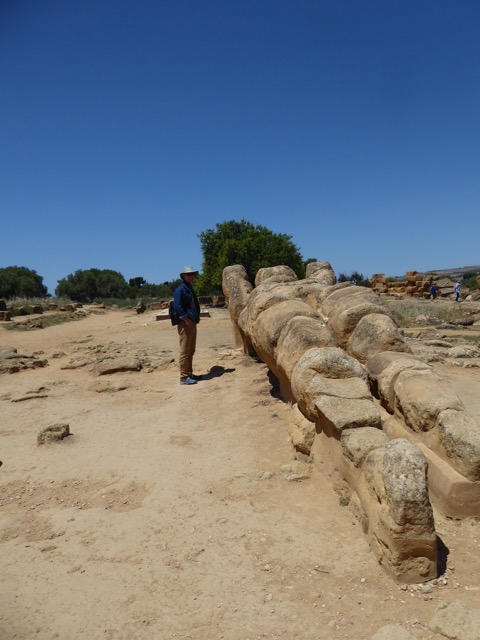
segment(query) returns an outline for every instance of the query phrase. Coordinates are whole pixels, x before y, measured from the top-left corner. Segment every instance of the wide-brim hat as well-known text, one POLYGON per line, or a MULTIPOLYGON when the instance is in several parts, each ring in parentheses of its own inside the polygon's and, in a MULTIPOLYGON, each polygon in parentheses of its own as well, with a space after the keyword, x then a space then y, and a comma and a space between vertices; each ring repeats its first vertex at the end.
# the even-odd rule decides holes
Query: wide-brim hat
POLYGON ((189 274, 193 274, 198 275, 198 271, 194 269, 190 266, 189 265, 185 266, 180 274, 180 276, 189 274))

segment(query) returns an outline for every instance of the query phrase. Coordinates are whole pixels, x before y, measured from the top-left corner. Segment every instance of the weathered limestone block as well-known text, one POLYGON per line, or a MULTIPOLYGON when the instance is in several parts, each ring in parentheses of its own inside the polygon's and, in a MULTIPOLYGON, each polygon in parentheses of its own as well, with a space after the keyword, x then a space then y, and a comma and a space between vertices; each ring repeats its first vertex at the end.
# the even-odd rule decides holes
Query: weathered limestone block
POLYGON ((428 479, 429 491, 431 498, 434 503, 446 517, 459 518, 477 516, 480 512, 480 483, 469 479, 454 467, 465 464, 460 460, 449 459, 440 442, 438 425, 429 432, 413 432, 399 417, 391 416, 383 422, 384 431, 390 439, 399 438, 404 438, 416 444, 424 454, 428 462, 428 479))
POLYGON ((269 367, 276 375, 278 370, 276 360, 276 348, 279 337, 286 323, 295 317, 302 316, 319 319, 315 311, 307 304, 300 300, 290 299, 278 303, 265 309, 257 318, 253 326, 249 328, 248 334, 257 354, 269 367))
POLYGON ((427 488, 426 462, 416 445, 402 440, 389 441, 381 431, 367 428, 343 431, 339 440, 333 428, 318 431, 318 425, 312 451, 315 460, 337 488, 342 491, 350 490, 350 503, 352 511, 358 518, 370 547, 384 569, 397 581, 406 583, 427 581, 437 575, 436 558, 437 542, 427 488))
POLYGON ((142 364, 139 358, 127 356, 120 356, 118 357, 106 359, 96 364, 94 368, 94 373, 97 375, 105 375, 119 372, 132 371, 140 371, 142 368, 142 364))
POLYGON ((389 442, 385 450, 383 468, 383 478, 387 500, 390 507, 390 513, 398 526, 415 525, 425 525, 431 529, 433 525, 433 512, 428 495, 427 474, 428 466, 426 458, 416 445, 404 439, 394 439, 389 442))
POLYGON ((372 313, 361 318, 351 335, 348 341, 346 348, 347 352, 363 363, 378 353, 385 351, 404 352, 408 352, 409 348, 404 338, 393 319, 387 315, 375 313, 372 313))
POLYGON ((248 276, 245 269, 242 265, 234 265, 224 268, 222 275, 222 288, 226 298, 229 312, 232 322, 237 324, 239 315, 246 305, 250 294, 253 288, 252 284, 248 281, 248 276))
POLYGON ((242 331, 247 335, 251 335, 253 330, 253 325, 261 313, 270 307, 281 302, 290 300, 289 296, 271 291, 267 288, 260 287, 253 290, 250 295, 247 305, 239 315, 238 320, 238 324, 242 331))
POLYGON ((381 427, 380 416, 375 406, 366 381, 366 375, 359 363, 338 347, 312 348, 304 354, 293 370, 291 382, 292 392, 305 416, 321 426, 325 423, 332 426, 340 433, 343 429, 367 426, 381 427))
POLYGON ((380 561, 393 575, 405 582, 417 581, 421 576, 425 581, 437 576, 437 541, 434 527, 433 512, 428 495, 427 472, 428 466, 425 457, 416 445, 405 440, 399 439, 390 441, 386 447, 383 458, 383 479, 385 491, 385 501, 379 513, 380 519, 375 536, 383 552, 380 561))
POLYGON ((308 263, 306 267, 306 279, 313 279, 323 285, 332 285, 336 284, 336 277, 334 272, 329 262, 325 261, 320 262, 316 262, 308 263))
POLYGON ((318 417, 317 420, 320 425, 330 424, 340 432, 345 429, 358 428, 370 426, 381 429, 381 420, 378 411, 373 403, 371 398, 354 398, 337 396, 319 395, 316 400, 315 405, 318 417))
POLYGON ((425 370, 432 371, 431 367, 418 357, 409 354, 386 351, 377 354, 368 360, 366 364, 366 370, 368 374, 373 395, 379 398, 382 406, 388 411, 393 414, 395 405, 395 399, 394 384, 399 374, 405 370, 425 370))
POLYGON ((351 285, 346 287, 333 290, 323 301, 323 308, 328 320, 329 325, 340 346, 346 347, 349 338, 352 333, 361 319, 368 314, 375 313, 391 316, 390 311, 375 292, 368 288, 351 285))
POLYGON ((394 384, 395 402, 395 414, 402 416, 408 426, 415 431, 430 431, 434 426, 440 413, 448 409, 463 411, 464 407, 460 399, 444 379, 432 371, 426 370, 422 371, 403 371, 398 375, 394 384))
POLYGON ((315 424, 308 420, 301 412, 297 404, 294 404, 289 414, 288 427, 288 432, 293 445, 296 450, 306 455, 310 455, 311 449, 315 436, 315 424))
POLYGON ((263 284, 258 288, 262 291, 268 291, 269 293, 278 295, 286 299, 298 299, 310 305, 317 312, 321 313, 321 302, 323 298, 323 294, 325 287, 318 283, 312 280, 300 280, 281 283, 263 284))
POLYGON ((438 415, 437 424, 441 444, 446 455, 454 468, 471 481, 480 481, 480 424, 475 417, 463 411, 453 410, 445 410, 438 415))
POLYGON ((232 328, 233 340, 235 349, 242 349, 247 353, 249 350, 249 345, 244 333, 240 327, 238 322, 240 314, 247 305, 248 299, 253 287, 248 278, 245 268, 241 265, 234 265, 224 268, 222 275, 222 287, 226 300, 232 324, 232 328))
MULTIPOLYGON (((372 448, 370 452, 366 455, 361 469, 363 474, 362 481, 360 485, 360 489, 362 488, 363 480, 369 492, 373 495, 378 505, 386 502, 385 493, 385 488, 383 478, 383 466, 385 449, 380 447, 372 448)), ((367 509, 367 513, 371 513, 371 509, 367 509)))
POLYGON ((341 443, 344 456, 353 463, 356 468, 361 467, 368 454, 375 449, 384 448, 388 442, 388 438, 384 432, 376 428, 367 427, 344 430, 341 435, 341 443))
POLYGON ((293 370, 296 365, 305 352, 314 347, 333 347, 337 346, 335 340, 328 327, 317 317, 295 316, 286 323, 281 332, 277 345, 276 353, 277 365, 280 375, 283 375, 287 380, 291 379, 293 370))
POLYGON ((289 266, 283 265, 279 265, 279 266, 263 268, 259 269, 255 278, 255 286, 257 287, 262 284, 267 283, 286 282, 296 280, 298 279, 294 271, 289 266))
POLYGON ((460 600, 455 600, 447 604, 447 603, 440 604, 430 622, 429 627, 434 633, 438 633, 447 638, 459 640, 478 640, 480 637, 480 609, 474 608, 460 600))

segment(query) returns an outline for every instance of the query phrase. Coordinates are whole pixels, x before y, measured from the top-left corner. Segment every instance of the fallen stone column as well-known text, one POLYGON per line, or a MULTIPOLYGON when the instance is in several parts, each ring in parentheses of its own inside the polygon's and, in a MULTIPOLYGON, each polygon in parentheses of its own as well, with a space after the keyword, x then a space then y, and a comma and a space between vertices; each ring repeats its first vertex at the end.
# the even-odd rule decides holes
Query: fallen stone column
MULTIPOLYGON (((365 361, 384 349, 408 350, 386 307, 374 292, 347 283, 335 284, 333 271, 328 263, 311 263, 307 272, 311 277, 298 282, 287 267, 263 268, 257 275, 255 289, 244 298, 245 307, 234 316, 240 332, 279 380, 283 398, 296 403, 296 413, 290 431, 295 434, 297 448, 305 453, 312 452, 316 463, 322 465, 335 486, 337 480, 348 488, 372 549, 385 569, 398 580, 406 582, 425 581, 436 575, 436 537, 428 494, 425 457, 414 444, 402 440, 404 459, 399 480, 401 487, 384 476, 385 465, 390 476, 396 449, 382 431, 382 419, 369 387, 369 378, 355 354, 365 361), (376 433, 368 438, 376 443, 354 464, 342 442, 350 432, 360 433, 376 433), (417 517, 422 512, 430 516, 417 517), (313 430, 305 421, 314 425, 313 430)), ((232 271, 228 285, 230 297, 237 283, 241 287, 239 270, 232 271)))

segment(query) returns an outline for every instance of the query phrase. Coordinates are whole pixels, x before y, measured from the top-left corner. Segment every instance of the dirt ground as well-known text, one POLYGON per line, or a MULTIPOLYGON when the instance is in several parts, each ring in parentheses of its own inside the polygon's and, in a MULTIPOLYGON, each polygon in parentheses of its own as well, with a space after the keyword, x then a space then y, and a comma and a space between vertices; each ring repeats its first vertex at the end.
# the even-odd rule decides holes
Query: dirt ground
MULTIPOLYGON (((177 357, 177 334, 168 321, 156 321, 152 312, 139 316, 132 310, 95 313, 80 321, 32 331, 0 331, 0 346, 13 346, 21 353, 43 352, 47 367, 0 375, 1 440, 0 497, 1 580, 0 585, 0 639, 82 639, 142 640, 161 639, 221 640, 370 638, 383 625, 397 621, 419 639, 442 639, 427 627, 438 604, 460 599, 477 608, 480 600, 479 520, 451 521, 436 513, 436 529, 448 552, 447 568, 439 580, 422 587, 398 586, 383 572, 367 546, 359 524, 314 464, 310 479, 289 482, 281 468, 295 460, 287 432, 288 407, 273 394, 265 366, 231 351, 231 323, 226 310, 216 309, 200 323, 195 372, 208 375, 194 387, 179 386, 177 363, 96 377, 91 366, 63 368, 108 347, 123 353, 153 353, 158 361, 177 357), (37 446, 38 431, 55 423, 68 423, 72 434, 60 442, 37 446)), ((472 412, 480 417, 480 370, 438 365, 472 412)))

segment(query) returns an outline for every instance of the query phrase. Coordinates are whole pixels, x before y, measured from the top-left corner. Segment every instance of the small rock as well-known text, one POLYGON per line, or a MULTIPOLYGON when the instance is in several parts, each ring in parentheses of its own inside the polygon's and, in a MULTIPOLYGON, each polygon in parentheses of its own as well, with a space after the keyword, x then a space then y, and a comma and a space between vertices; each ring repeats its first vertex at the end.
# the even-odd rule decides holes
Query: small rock
POLYGON ((39 433, 37 437, 37 444, 39 445, 51 442, 60 441, 66 437, 70 435, 69 424, 65 423, 61 423, 52 425, 46 428, 39 433))

